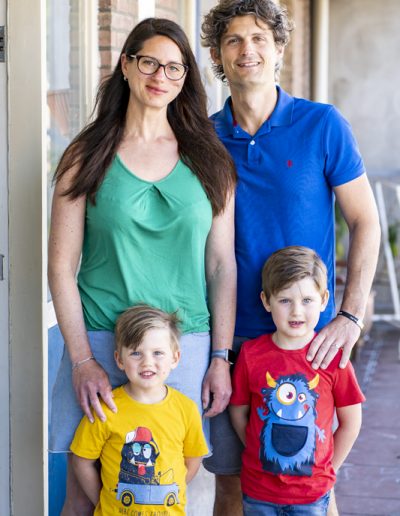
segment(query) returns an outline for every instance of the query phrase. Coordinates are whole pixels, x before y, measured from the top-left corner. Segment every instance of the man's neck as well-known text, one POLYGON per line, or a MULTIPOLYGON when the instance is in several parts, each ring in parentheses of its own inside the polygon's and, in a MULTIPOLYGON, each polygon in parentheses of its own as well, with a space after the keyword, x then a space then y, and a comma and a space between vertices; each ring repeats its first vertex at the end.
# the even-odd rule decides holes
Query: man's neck
POLYGON ((253 136, 270 116, 274 110, 278 99, 278 93, 274 84, 269 89, 238 89, 231 87, 232 106, 234 118, 242 129, 253 136))

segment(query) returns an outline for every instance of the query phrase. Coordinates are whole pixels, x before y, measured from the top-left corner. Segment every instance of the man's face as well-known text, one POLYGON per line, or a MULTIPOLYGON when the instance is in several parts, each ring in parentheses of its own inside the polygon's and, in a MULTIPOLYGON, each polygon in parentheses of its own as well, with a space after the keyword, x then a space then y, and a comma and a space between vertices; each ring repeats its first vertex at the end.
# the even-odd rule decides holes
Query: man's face
POLYGON ((216 64, 222 64, 225 74, 229 82, 230 87, 242 89, 254 86, 270 88, 275 82, 275 71, 276 65, 283 57, 283 47, 276 45, 271 29, 262 21, 251 15, 233 17, 221 40, 221 44, 219 53, 215 48, 211 49, 211 55, 216 64))

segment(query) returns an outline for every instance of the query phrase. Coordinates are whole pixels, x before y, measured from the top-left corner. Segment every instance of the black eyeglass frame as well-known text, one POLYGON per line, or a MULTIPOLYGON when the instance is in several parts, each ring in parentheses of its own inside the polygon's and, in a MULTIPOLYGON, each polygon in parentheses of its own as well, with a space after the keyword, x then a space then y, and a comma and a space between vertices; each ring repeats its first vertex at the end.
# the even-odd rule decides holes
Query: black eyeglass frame
POLYGON ((175 81, 181 80, 186 74, 189 69, 189 66, 182 63, 174 62, 170 62, 165 64, 161 64, 157 59, 151 56, 142 55, 136 54, 127 54, 128 57, 137 60, 137 65, 140 72, 145 75, 155 75, 161 66, 163 68, 165 76, 170 80, 175 81), (143 58, 147 58, 153 60, 158 63, 157 67, 153 72, 149 73, 143 72, 140 68, 140 60, 143 58), (166 71, 166 67, 170 65, 178 65, 183 67, 184 71, 181 77, 174 79, 168 76, 166 71))

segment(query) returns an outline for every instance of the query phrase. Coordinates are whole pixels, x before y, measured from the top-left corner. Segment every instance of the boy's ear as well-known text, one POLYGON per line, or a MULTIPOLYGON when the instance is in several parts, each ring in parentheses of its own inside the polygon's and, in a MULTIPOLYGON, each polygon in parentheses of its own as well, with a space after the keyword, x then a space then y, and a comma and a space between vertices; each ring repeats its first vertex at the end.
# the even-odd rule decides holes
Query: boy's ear
POLYGON ((124 367, 119 355, 118 351, 115 351, 114 353, 114 357, 118 368, 123 371, 124 369, 124 367))
POLYGON ((325 309, 327 305, 329 300, 330 294, 329 290, 327 289, 324 293, 322 297, 322 303, 320 311, 323 312, 325 309))
POLYGON ((265 294, 264 291, 261 291, 260 296, 261 300, 266 311, 271 312, 270 304, 267 299, 265 294))
POLYGON ((173 353, 173 360, 171 365, 171 369, 175 369, 178 366, 180 359, 181 356, 180 351, 175 351, 177 352, 173 353))
POLYGON ((221 63, 220 54, 217 48, 215 47, 211 47, 210 50, 210 54, 212 61, 218 65, 222 64, 221 63))

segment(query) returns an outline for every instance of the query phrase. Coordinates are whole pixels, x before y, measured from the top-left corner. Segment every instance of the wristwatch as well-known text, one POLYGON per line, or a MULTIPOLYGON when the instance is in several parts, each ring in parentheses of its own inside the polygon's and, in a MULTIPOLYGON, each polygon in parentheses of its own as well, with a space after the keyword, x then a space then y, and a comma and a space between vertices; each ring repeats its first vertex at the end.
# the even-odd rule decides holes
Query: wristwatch
POLYGON ((236 358, 236 354, 233 350, 229 349, 220 349, 212 351, 211 356, 212 360, 214 358, 220 358, 232 365, 235 363, 236 358))

